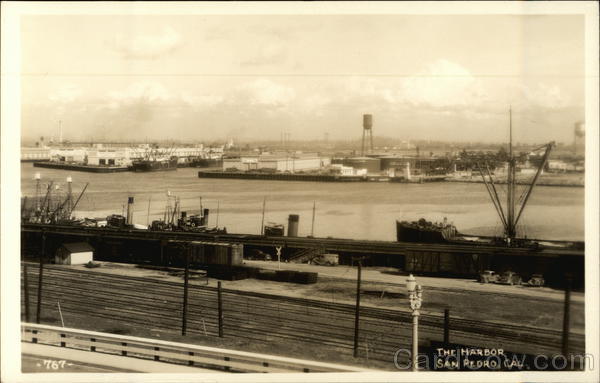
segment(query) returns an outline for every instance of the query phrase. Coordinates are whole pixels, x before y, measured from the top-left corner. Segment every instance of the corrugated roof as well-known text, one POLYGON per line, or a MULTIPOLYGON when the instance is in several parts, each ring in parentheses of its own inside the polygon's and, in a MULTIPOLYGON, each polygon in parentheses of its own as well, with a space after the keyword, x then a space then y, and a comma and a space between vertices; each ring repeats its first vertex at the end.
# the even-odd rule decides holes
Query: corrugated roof
POLYGON ((73 243, 66 243, 61 246, 71 253, 76 253, 94 251, 94 249, 89 243, 85 242, 77 242, 73 243))

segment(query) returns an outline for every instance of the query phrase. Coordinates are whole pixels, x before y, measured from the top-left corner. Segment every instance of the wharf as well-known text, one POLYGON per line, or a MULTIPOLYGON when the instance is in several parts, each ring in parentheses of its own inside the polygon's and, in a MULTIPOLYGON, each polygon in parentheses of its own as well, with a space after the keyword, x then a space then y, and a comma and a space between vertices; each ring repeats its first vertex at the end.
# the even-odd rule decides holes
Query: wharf
POLYGON ((305 249, 321 249, 329 251, 369 254, 403 254, 407 252, 433 252, 471 254, 489 254, 505 256, 532 256, 548 258, 569 257, 583 257, 585 250, 549 247, 536 249, 518 247, 507 247, 484 244, 445 244, 363 240, 332 238, 304 237, 270 236, 247 234, 224 234, 139 230, 131 229, 102 228, 79 226, 25 223, 21 227, 22 232, 54 234, 72 237, 99 237, 103 238, 160 241, 176 240, 181 241, 209 241, 235 243, 254 246, 265 247, 283 246, 288 248, 305 249))
POLYGON ((234 179, 257 180, 270 180, 293 181, 326 182, 368 182, 369 178, 365 176, 346 176, 322 174, 309 174, 287 173, 272 173, 250 172, 234 172, 212 171, 198 171, 198 178, 223 178, 234 179))
POLYGON ((337 174, 317 174, 295 173, 277 173, 255 172, 237 172, 215 171, 198 171, 198 178, 246 179, 247 180, 267 180, 290 181, 325 182, 390 182, 415 183, 439 181, 443 181, 444 177, 436 176, 416 177, 411 180, 407 180, 403 177, 393 177, 378 175, 350 176, 344 176, 337 174))
POLYGON ((36 167, 56 169, 77 171, 97 173, 105 173, 124 172, 129 170, 129 168, 125 166, 113 166, 109 165, 105 166, 96 166, 79 164, 67 163, 58 163, 47 161, 41 162, 34 162, 33 166, 36 167))

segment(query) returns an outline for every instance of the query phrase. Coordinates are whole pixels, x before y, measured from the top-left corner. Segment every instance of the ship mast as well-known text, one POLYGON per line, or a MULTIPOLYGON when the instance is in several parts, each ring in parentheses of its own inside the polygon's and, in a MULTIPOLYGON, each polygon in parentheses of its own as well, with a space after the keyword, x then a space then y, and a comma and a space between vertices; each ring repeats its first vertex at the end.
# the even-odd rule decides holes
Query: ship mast
POLYGON ((508 239, 513 239, 516 235, 515 224, 514 220, 515 204, 515 160, 513 156, 512 141, 512 106, 509 109, 509 150, 507 182, 507 206, 508 214, 505 233, 508 239))
POLYGON ((515 215, 515 209, 517 202, 515 198, 516 180, 516 159, 513 154, 512 141, 512 108, 509 108, 509 147, 507 177, 507 201, 504 209, 494 183, 492 175, 486 164, 486 174, 478 164, 479 171, 489 195, 500 218, 504 227, 504 234, 509 244, 517 236, 516 229, 518 223, 540 175, 547 162, 550 152, 554 145, 553 141, 534 150, 535 151, 545 148, 545 152, 541 162, 531 183, 519 200, 523 200, 518 209, 518 213, 515 215))

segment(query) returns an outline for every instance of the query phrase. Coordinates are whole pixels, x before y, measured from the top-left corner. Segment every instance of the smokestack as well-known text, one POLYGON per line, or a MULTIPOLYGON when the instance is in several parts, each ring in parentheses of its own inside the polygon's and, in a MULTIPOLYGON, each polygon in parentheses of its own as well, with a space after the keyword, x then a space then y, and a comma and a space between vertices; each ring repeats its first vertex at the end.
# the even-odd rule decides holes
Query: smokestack
POLYGON ((133 223, 133 213, 134 197, 128 197, 127 216, 127 223, 128 225, 132 225, 133 223))
POLYGON ((203 211, 202 221, 202 225, 204 226, 208 225, 209 213, 209 209, 207 208, 206 207, 203 211))
POLYGON ((298 235, 299 215, 295 214, 290 214, 288 218, 288 236, 291 237, 297 237, 298 235))
POLYGON ((36 172, 34 176, 34 177, 36 181, 36 211, 40 211, 41 207, 41 189, 40 191, 41 186, 40 184, 41 174, 38 172, 36 172))
POLYGON ((72 196, 72 180, 71 176, 68 176, 66 180, 67 180, 68 188, 68 199, 67 214, 66 218, 69 219, 71 214, 73 201, 72 196))

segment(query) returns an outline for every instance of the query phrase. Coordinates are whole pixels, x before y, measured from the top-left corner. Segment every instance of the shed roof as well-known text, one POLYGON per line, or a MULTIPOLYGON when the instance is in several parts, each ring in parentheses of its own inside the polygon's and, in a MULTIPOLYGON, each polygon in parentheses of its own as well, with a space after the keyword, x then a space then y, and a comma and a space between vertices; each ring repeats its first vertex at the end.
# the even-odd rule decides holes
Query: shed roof
POLYGON ((72 253, 76 253, 94 251, 93 247, 91 245, 86 242, 77 242, 73 243, 65 243, 62 245, 68 252, 72 253))

